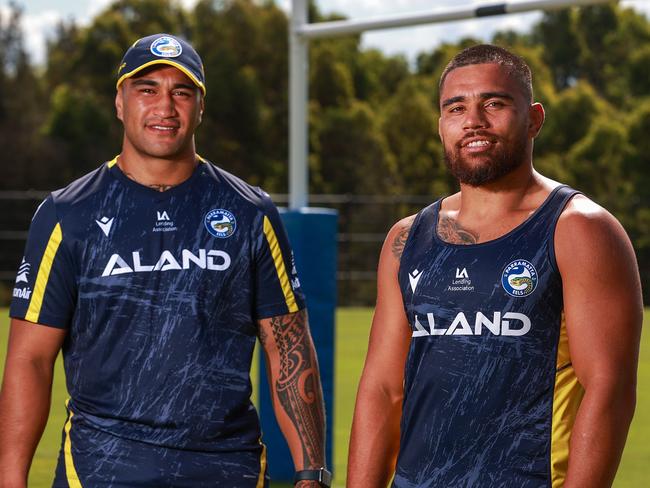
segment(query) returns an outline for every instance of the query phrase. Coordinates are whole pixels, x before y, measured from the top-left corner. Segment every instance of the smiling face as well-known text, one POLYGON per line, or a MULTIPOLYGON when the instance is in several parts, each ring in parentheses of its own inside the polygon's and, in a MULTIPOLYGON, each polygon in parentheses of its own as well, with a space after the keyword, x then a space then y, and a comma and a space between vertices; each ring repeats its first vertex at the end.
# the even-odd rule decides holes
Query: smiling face
POLYGON ((136 77, 126 79, 119 88, 116 98, 117 117, 123 122, 124 130, 123 152, 138 154, 140 157, 175 160, 190 157, 194 154, 194 133, 200 122, 203 109, 203 98, 200 90, 180 69, 167 65, 159 65, 136 77))
POLYGON ((441 108, 439 132, 444 148, 446 163, 453 175, 462 183, 472 186, 479 186, 493 182, 524 164, 531 164, 532 152, 532 141, 539 131, 543 122, 544 114, 540 104, 531 104, 524 94, 520 84, 511 76, 507 68, 495 63, 464 66, 453 70, 448 73, 440 92, 441 108))

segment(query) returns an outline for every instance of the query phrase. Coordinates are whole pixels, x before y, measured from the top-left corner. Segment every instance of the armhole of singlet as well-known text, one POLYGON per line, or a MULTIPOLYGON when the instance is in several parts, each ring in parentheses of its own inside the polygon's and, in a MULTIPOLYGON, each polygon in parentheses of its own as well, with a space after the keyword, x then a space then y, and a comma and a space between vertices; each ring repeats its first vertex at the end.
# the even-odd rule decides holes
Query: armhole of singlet
MULTIPOLYGON (((406 243, 405 242, 403 253, 402 251, 402 256, 404 256, 406 252, 414 238, 414 235, 417 231, 417 229, 423 217, 427 211, 432 210, 437 215, 436 207, 442 199, 440 199, 425 207, 420 210, 416 215, 410 228, 406 243)), ((398 269, 398 280, 401 276, 402 268, 402 261, 400 258, 400 263, 398 269)))
POLYGON ((582 194, 580 191, 573 189, 568 186, 564 186, 557 191, 563 193, 561 203, 556 210, 554 214, 550 230, 549 255, 550 262, 555 272, 559 273, 559 269, 557 264, 555 250, 555 235, 558 221, 562 213, 573 198, 577 195, 582 194))

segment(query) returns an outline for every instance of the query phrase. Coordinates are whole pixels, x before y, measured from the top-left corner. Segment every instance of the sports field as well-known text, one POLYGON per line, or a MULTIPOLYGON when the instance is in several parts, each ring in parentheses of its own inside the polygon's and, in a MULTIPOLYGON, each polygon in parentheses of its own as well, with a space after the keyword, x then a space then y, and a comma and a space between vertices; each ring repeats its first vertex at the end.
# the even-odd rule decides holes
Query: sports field
MULTIPOLYGON (((345 475, 348 439, 357 384, 364 360, 371 317, 371 309, 338 309, 337 318, 337 353, 336 370, 335 439, 334 452, 335 486, 342 488, 345 484, 345 475)), ((638 399, 636 413, 617 478, 614 487, 619 488, 638 488, 647 485, 650 473, 650 334, 645 330, 642 340, 638 385, 638 399)), ((30 474, 29 488, 42 488, 51 486, 52 477, 61 438, 61 430, 64 421, 66 392, 60 361, 57 365, 52 398, 52 411, 45 433, 37 451, 30 474)), ((2 330, 0 337, 0 360, 3 368, 8 328, 7 309, 0 309, 0 326, 2 330)), ((646 309, 644 322, 647 324, 650 317, 650 309, 646 309)), ((280 488, 288 485, 273 484, 273 488, 280 488)))

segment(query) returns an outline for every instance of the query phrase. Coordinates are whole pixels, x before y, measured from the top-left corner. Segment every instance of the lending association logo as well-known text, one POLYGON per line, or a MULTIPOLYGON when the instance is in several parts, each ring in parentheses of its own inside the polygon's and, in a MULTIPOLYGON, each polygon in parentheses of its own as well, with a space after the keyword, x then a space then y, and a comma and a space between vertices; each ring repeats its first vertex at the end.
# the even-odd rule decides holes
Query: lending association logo
POLYGON ((156 221, 154 226, 151 232, 170 232, 175 231, 178 229, 174 222, 170 217, 167 211, 156 211, 156 221))
POLYGON ((502 274, 501 282, 504 289, 508 294, 514 297, 524 297, 530 295, 536 289, 538 281, 538 274, 534 266, 529 262, 523 259, 519 259, 512 262, 506 266, 502 274))
POLYGON ((211 235, 218 238, 227 238, 233 235, 236 229, 236 220, 234 215, 230 211, 223 209, 213 209, 206 214, 204 221, 206 228, 211 235))
POLYGON ((469 274, 466 267, 461 268, 456 268, 454 277, 450 283, 447 287, 446 291, 451 292, 471 292, 475 290, 475 286, 473 284, 469 274))

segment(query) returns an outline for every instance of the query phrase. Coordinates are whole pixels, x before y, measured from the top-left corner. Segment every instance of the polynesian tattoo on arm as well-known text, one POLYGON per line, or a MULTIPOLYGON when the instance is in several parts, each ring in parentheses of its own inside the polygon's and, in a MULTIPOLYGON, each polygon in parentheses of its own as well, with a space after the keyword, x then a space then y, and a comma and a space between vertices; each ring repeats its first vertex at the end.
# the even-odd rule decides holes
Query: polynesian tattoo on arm
MULTIPOLYGON (((302 310, 291 314, 272 317, 270 323, 273 337, 279 354, 280 366, 279 374, 273 386, 279 402, 298 432, 302 449, 304 467, 320 467, 325 465, 324 448, 325 412, 317 360, 310 336, 306 311, 302 310)), ((260 326, 260 341, 264 347, 269 338, 260 326)))
POLYGON ((461 227, 458 222, 449 217, 442 217, 438 225, 437 232, 440 238, 444 241, 449 243, 465 245, 476 244, 478 241, 479 235, 461 227))

